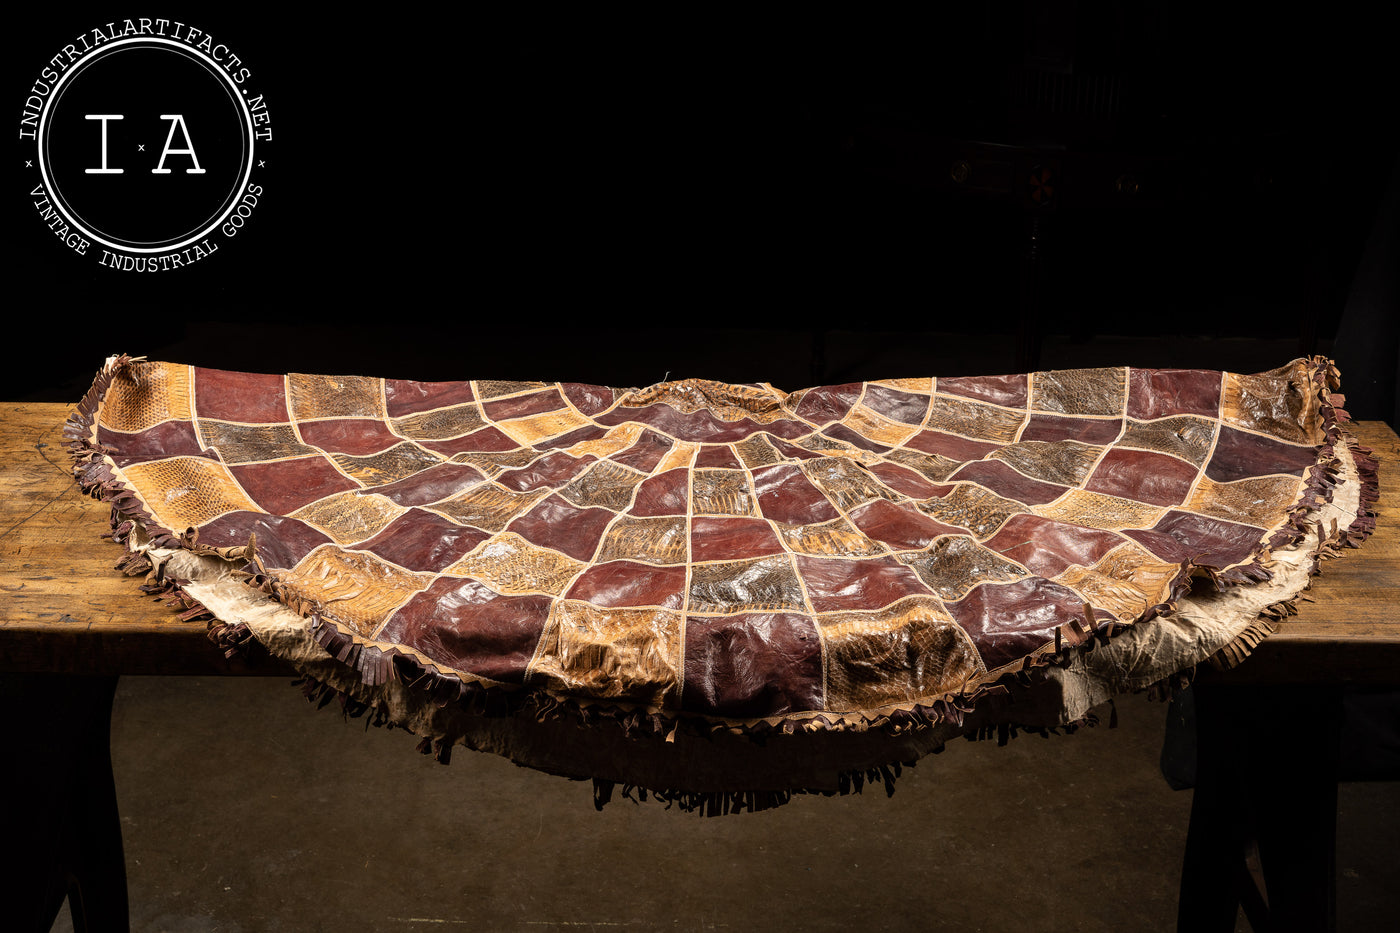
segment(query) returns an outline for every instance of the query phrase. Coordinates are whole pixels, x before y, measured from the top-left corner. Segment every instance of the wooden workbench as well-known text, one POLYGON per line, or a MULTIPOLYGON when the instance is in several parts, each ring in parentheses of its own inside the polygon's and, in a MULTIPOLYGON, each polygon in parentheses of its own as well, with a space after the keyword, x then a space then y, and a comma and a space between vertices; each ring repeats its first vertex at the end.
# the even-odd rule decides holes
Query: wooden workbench
MULTIPOLYGON (((20 830, 50 841, 34 845, 28 871, 9 875, 6 885, 37 903, 32 928, 46 930, 69 885, 83 894, 71 901, 79 927, 84 915, 103 928, 126 913, 125 880, 107 744, 111 702, 117 676, 144 674, 287 674, 291 670, 266 658, 234 666, 206 637, 204 622, 181 622, 173 608, 137 589, 141 582, 112 569, 124 550, 100 537, 110 528, 108 507, 82 494, 71 476, 62 429, 71 405, 6 403, 0 406, 0 610, 0 682, 11 705, 32 706, 47 728, 27 730, 15 755, 48 765, 14 778, 0 791, 32 801, 20 830)), ((1201 759, 1183 879, 1182 929, 1232 929, 1237 891, 1219 880, 1233 877, 1240 845, 1250 846, 1277 809, 1290 807, 1291 828, 1299 825, 1299 798, 1311 801, 1311 834, 1291 832, 1297 850, 1275 858, 1296 868, 1270 891, 1275 915, 1330 909, 1330 880, 1319 889, 1305 880, 1324 874, 1331 850, 1325 833, 1335 831, 1336 731, 1343 687, 1400 687, 1400 440, 1387 424, 1364 421, 1352 429, 1380 461, 1381 496, 1376 534, 1362 548, 1325 563, 1314 587, 1245 664, 1225 675, 1202 678, 1201 759), (1258 748, 1240 740, 1241 717, 1247 717, 1258 748), (1299 736, 1308 740, 1306 756, 1298 757, 1299 736), (1292 749, 1291 756, 1268 751, 1280 745, 1292 749), (1303 906, 1283 905, 1297 893, 1303 906), (1259 804, 1241 808, 1242 797, 1259 804)))

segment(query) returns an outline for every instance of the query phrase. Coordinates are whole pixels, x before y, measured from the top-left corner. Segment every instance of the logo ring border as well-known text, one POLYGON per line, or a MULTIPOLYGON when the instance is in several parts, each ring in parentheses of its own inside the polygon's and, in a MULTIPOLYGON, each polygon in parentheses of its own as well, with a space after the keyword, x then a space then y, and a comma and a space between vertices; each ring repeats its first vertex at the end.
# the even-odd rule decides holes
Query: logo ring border
MULTIPOLYGON (((255 139, 251 115, 244 95, 224 69, 211 58, 187 44, 162 37, 136 37, 116 41, 100 48, 80 59, 76 67, 64 73, 54 85, 53 99, 57 100, 64 82, 87 66, 87 59, 98 53, 104 53, 125 45, 157 43, 168 46, 182 53, 191 53, 201 59, 207 68, 221 77, 233 92, 243 116, 248 144, 243 173, 236 190, 240 192, 246 189, 255 160, 254 155, 255 139)), ((114 249, 129 253, 149 254, 169 252, 182 249, 204 238, 232 214, 238 203, 237 198, 231 198, 229 206, 199 232, 175 244, 150 248, 135 247, 128 244, 113 242, 89 230, 88 226, 72 217, 64 205, 51 198, 51 202, 70 224, 97 242, 114 249)), ((47 169, 47 161, 44 155, 44 141, 51 108, 47 106, 41 116, 36 138, 36 144, 39 168, 47 189, 52 192, 57 192, 47 169)))

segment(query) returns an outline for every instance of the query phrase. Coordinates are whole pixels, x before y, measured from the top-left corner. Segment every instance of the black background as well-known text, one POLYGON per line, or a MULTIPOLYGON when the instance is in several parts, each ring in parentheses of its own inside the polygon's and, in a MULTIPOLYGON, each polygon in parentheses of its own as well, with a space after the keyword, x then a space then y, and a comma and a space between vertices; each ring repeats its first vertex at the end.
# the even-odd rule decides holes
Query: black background
POLYGON ((629 386, 691 376, 787 387, 906 375, 990 373, 1087 365, 1178 365, 1256 371, 1314 351, 1337 357, 1357 416, 1395 420, 1395 203, 1397 66, 1379 22, 1320 10, 1304 21, 1270 8, 1223 16, 1203 3, 1055 3, 968 3, 913 20, 785 17, 525 13, 511 20, 397 4, 364 14, 194 7, 56 9, 7 15, 7 85, 13 134, 27 90, 49 57, 80 32, 124 16, 167 16, 197 25, 242 56, 273 113, 265 196, 247 229, 208 260, 177 272, 121 275, 73 254, 42 226, 26 194, 38 179, 18 147, 7 197, 9 322, 3 398, 75 401, 105 356, 119 352, 234 369, 372 374, 427 379, 560 379, 629 386), (1021 197, 975 197, 949 182, 948 146, 963 140, 1016 145, 1083 168, 1052 210, 1031 210, 1021 197), (1037 103, 1026 87, 1089 87, 1094 77, 1117 82, 1113 111, 1037 103), (1032 218, 1041 284, 1032 327, 1023 319, 1032 218), (1122 165, 1132 165, 1140 196, 1110 197, 1122 165))

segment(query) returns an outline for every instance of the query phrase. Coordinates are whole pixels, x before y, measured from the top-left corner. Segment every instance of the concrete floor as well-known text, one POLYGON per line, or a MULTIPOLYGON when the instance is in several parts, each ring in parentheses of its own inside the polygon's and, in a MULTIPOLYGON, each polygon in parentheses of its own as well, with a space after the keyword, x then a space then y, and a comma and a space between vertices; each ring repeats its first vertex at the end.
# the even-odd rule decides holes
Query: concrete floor
MULTIPOLYGON (((1170 791, 1157 768, 1167 708, 1138 695, 1118 701, 1119 723, 1055 737, 1022 736, 1005 747, 959 741, 904 774, 892 799, 881 789, 846 798, 799 798, 777 811, 709 819, 619 798, 595 813, 590 786, 519 768, 500 758, 459 750, 448 767, 415 754, 413 736, 372 728, 308 703, 282 678, 127 677, 118 688, 113 724, 114 767, 124 830, 133 930, 190 933, 210 931, 521 931, 878 931, 1171 931, 1191 793, 1170 791)), ((1344 933, 1389 929, 1400 903, 1400 868, 1392 844, 1400 834, 1400 783, 1342 785, 1338 847, 1339 928, 1344 933)), ((66 909, 53 929, 72 930, 66 909)))

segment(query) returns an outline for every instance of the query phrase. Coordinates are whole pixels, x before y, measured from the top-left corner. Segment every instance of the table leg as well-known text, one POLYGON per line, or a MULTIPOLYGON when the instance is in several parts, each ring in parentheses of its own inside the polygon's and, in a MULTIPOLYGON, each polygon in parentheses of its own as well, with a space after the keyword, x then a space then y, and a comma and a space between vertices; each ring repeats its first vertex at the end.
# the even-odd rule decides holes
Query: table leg
POLYGON ((1204 685, 1194 686, 1198 753, 1196 781, 1183 869, 1178 919, 1178 931, 1233 931, 1238 908, 1243 905, 1255 931, 1335 931, 1335 850, 1339 735, 1342 715, 1340 689, 1204 685), (1258 869, 1250 872, 1247 859, 1257 847, 1258 869), (1255 883, 1262 874, 1263 891, 1255 883))
POLYGON ((18 857, 4 875, 4 902, 19 922, 13 929, 48 933, 67 896, 75 930, 129 930, 128 902, 120 823, 110 756, 110 723, 117 678, 0 673, 0 692, 11 720, 6 742, 14 756, 0 772, 0 799, 5 800, 6 848, 18 857))

